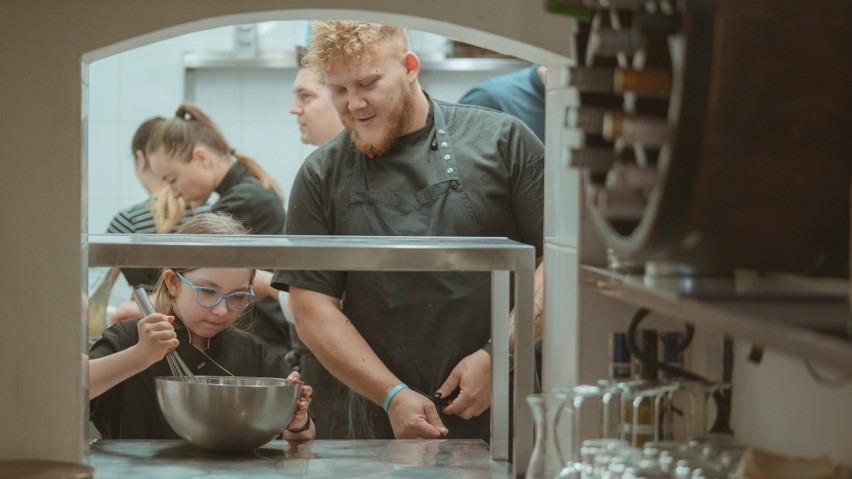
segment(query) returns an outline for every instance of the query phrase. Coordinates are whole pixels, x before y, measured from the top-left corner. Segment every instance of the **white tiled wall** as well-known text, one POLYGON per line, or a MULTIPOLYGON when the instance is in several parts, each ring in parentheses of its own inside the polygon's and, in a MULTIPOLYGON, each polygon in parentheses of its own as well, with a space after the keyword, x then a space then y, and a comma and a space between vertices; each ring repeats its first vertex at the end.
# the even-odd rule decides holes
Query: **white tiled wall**
MULTIPOLYGON (((105 231, 111 219, 119 210, 146 199, 147 195, 134 174, 130 145, 133 133, 141 122, 153 116, 170 116, 182 101, 193 101, 218 124, 232 146, 253 158, 277 180, 287 195, 299 165, 315 147, 301 144, 295 117, 288 112, 293 98, 291 90, 296 71, 292 69, 207 69, 185 70, 182 60, 186 52, 231 51, 235 27, 223 27, 169 39, 95 62, 90 66, 89 183, 89 232, 96 233, 105 231)), ((507 71, 457 72, 425 71, 420 75, 421 86, 436 98, 455 102, 472 86, 488 78, 511 71, 507 71)), ((308 21, 260 23, 258 43, 261 50, 290 50, 308 40, 308 21)), ((419 55, 433 57, 436 52, 445 48, 446 39, 422 32, 411 32, 411 46, 419 55)))

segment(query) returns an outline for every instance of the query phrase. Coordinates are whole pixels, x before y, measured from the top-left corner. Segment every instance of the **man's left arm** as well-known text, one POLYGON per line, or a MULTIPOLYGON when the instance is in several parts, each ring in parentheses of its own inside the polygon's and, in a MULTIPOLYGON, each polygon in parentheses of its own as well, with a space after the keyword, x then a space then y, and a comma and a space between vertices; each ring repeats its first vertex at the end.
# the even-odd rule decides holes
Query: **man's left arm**
MULTIPOLYGON (((484 349, 480 349, 472 354, 462 359, 452 371, 448 378, 437 391, 444 397, 450 395, 458 387, 460 391, 456 398, 448 402, 448 406, 443 409, 443 413, 456 415, 464 419, 468 419, 478 416, 491 407, 491 353, 484 349)), ((535 340, 540 339, 542 330, 543 302, 543 263, 539 257, 534 279, 535 287, 534 310, 535 340)), ((514 310, 509 317, 510 357, 513 355, 515 338, 514 330, 515 320, 514 310)))
MULTIPOLYGON (((520 235, 520 241, 535 246, 539 255, 534 276, 534 310, 535 340, 540 339, 542 333, 543 291, 543 200, 544 148, 539 139, 518 121, 514 121, 507 127, 506 141, 500 146, 504 149, 501 153, 509 173, 508 186, 511 190, 511 207, 520 235)), ((466 419, 480 415, 491 406, 491 352, 481 349, 461 360, 438 390, 445 397, 450 394, 458 387, 460 391, 458 396, 442 411, 447 414, 454 414, 466 419)), ((513 311, 509 319, 510 355, 514 352, 515 335, 514 331, 515 315, 513 311)))

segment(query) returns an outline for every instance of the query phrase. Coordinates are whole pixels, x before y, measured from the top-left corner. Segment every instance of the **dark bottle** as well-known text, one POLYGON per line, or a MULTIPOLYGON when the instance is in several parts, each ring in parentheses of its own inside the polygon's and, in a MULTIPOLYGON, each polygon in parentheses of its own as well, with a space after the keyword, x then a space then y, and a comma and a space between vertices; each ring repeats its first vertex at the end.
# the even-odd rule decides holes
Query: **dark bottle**
POLYGON ((551 12, 551 8, 555 9, 564 8, 571 8, 576 9, 581 7, 591 11, 594 8, 629 9, 637 9, 643 7, 649 0, 548 0, 546 3, 546 9, 551 12))
POLYGON ((585 93, 622 94, 626 92, 631 92, 643 96, 665 98, 669 96, 671 88, 671 71, 666 69, 632 70, 601 68, 571 67, 569 71, 568 84, 585 93))
MULTIPOLYGON (((658 360, 658 335, 656 330, 650 329, 637 329, 636 333, 640 353, 654 360, 658 360)), ((634 367, 634 378, 650 381, 658 381, 658 369, 656 364, 641 361, 637 356, 633 361, 634 367)))
POLYGON ((601 28, 590 32, 587 59, 590 55, 608 57, 614 57, 619 54, 632 55, 644 47, 646 43, 646 38, 638 31, 632 28, 622 29, 601 28))
POLYGON ((614 165, 616 159, 616 155, 612 148, 600 148, 589 147, 581 149, 571 149, 569 165, 574 168, 582 168, 586 169, 593 174, 606 174, 609 169, 614 165))
MULTIPOLYGON (((677 348, 683 343, 685 333, 682 331, 668 331, 660 333, 661 355, 661 362, 667 365, 673 366, 682 369, 684 366, 684 353, 677 348)), ((672 440, 676 439, 677 431, 681 431, 683 427, 683 412, 674 406, 668 397, 664 397, 661 406, 660 437, 664 440, 672 440)), ((670 381, 678 376, 673 372, 662 369, 662 376, 665 381, 670 381)))
MULTIPOLYGON (((682 369, 684 365, 684 356, 683 352, 678 350, 678 346, 683 340, 684 336, 684 332, 680 331, 668 331, 660 334, 660 340, 662 347, 662 363, 682 369)), ((662 370, 663 379, 670 379, 677 376, 672 372, 662 370)))
POLYGON ((620 112, 605 112, 601 129, 601 135, 608 141, 622 140, 629 144, 640 144, 645 147, 654 148, 660 148, 669 141, 671 134, 671 128, 665 119, 647 116, 628 115, 620 112))
POLYGON ((600 135, 607 141, 611 142, 620 139, 629 144, 640 144, 645 147, 652 148, 658 148, 670 141, 671 129, 666 119, 647 116, 628 115, 620 111, 607 110, 600 108, 588 107, 572 108, 566 110, 565 127, 579 129, 587 134, 600 135))
MULTIPOLYGON (((635 409, 636 421, 635 429, 632 430, 632 445, 636 447, 642 447, 645 443, 654 440, 655 406, 653 398, 645 397, 635 409)), ((656 330, 648 329, 638 329, 637 336, 639 351, 645 356, 656 361, 658 357, 658 336, 656 330)), ((637 356, 634 360, 634 376, 638 379, 646 380, 653 383, 658 380, 658 369, 656 364, 640 360, 637 356)))
POLYGON ((582 0, 578 1, 574 0, 545 0, 545 9, 547 12, 569 16, 585 23, 590 22, 595 13, 595 9, 587 7, 582 0))
POLYGON ((612 380, 626 380, 631 378, 631 355, 627 347, 626 332, 613 332, 610 338, 609 348, 610 362, 609 375, 612 380))

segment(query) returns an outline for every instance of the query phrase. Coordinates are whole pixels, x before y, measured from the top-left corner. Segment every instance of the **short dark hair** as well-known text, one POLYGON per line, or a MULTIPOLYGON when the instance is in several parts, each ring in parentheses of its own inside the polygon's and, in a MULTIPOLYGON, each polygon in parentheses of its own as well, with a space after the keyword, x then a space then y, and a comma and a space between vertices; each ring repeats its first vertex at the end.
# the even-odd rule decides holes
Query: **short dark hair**
POLYGON ((296 63, 297 67, 302 68, 308 66, 302 62, 307 52, 307 47, 300 45, 295 46, 296 63))

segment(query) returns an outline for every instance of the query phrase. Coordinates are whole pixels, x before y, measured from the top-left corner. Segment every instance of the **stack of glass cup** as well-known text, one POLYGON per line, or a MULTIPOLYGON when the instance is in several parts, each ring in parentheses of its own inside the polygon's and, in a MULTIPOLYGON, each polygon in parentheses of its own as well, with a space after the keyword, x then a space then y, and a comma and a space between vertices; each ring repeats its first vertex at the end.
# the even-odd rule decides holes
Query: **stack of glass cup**
POLYGON ((536 443, 527 473, 527 479, 731 479, 746 446, 736 442, 731 435, 708 433, 713 415, 713 402, 709 400, 715 392, 728 388, 729 384, 692 381, 671 381, 663 383, 639 380, 616 381, 606 380, 594 385, 585 385, 568 389, 556 388, 547 393, 535 394, 528 397, 536 423, 536 443))

